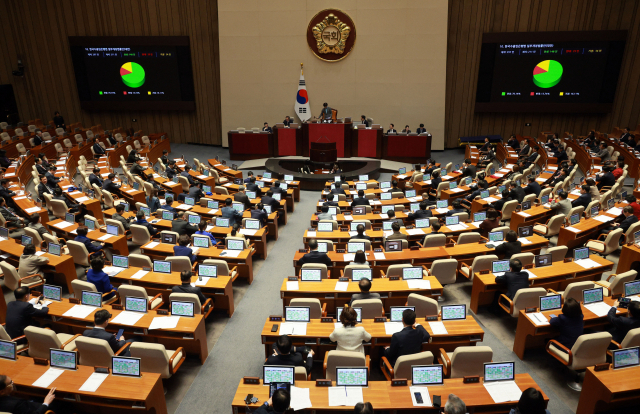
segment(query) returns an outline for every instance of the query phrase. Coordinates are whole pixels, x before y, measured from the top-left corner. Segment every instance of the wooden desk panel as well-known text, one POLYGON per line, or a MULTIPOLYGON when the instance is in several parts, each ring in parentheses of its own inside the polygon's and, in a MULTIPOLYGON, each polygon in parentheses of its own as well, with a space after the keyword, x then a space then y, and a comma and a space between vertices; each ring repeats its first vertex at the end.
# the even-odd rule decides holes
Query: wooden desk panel
POLYGON ((627 368, 616 370, 611 369, 603 371, 595 372, 593 367, 588 367, 586 371, 582 389, 576 413, 579 414, 591 414, 603 411, 618 410, 618 412, 633 412, 637 407, 640 402, 640 382, 636 381, 640 373, 640 367, 627 368), (620 409, 625 407, 630 407, 626 410, 620 409))
POLYGON ((616 271, 617 275, 625 272, 631 270, 635 262, 640 262, 640 248, 634 244, 632 245, 623 245, 618 264, 616 271))

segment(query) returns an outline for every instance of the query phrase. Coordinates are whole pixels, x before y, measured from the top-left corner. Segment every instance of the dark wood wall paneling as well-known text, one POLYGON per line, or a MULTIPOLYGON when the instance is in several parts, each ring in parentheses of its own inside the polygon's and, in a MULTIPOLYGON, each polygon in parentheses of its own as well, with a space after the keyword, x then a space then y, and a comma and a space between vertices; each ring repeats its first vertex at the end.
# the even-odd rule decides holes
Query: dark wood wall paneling
POLYGON ((0 84, 13 83, 21 119, 25 122, 39 117, 46 123, 52 119, 54 110, 61 111, 67 123, 81 121, 84 127, 100 124, 106 129, 117 127, 140 129, 148 133, 167 132, 173 142, 190 142, 221 145, 221 130, 220 77, 218 34, 217 0, 3 0, 0 24, 3 29, 0 38, 0 84), (80 107, 68 43, 67 36, 190 36, 196 105, 196 112, 181 111, 85 112, 80 107), (24 78, 13 77, 12 70, 17 69, 17 54, 22 54, 26 70, 24 78))
POLYGON ((449 0, 449 13, 445 129, 445 147, 458 146, 458 137, 488 134, 501 134, 504 138, 512 133, 535 136, 541 131, 571 132, 577 134, 585 134, 591 129, 610 133, 614 127, 630 126, 633 130, 640 122, 640 1, 634 0, 449 0), (581 30, 625 30, 629 31, 614 107, 611 113, 592 115, 566 114, 509 114, 493 113, 475 114, 474 109, 482 34, 488 32, 580 31, 581 30), (525 123, 531 123, 531 127, 525 127, 525 123))

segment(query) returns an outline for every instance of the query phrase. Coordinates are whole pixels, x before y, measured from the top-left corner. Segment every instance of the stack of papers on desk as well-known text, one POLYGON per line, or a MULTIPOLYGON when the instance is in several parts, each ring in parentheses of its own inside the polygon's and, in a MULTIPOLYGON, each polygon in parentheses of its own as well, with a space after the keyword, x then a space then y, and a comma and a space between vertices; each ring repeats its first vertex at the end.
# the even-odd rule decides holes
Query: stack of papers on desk
POLYGON ((295 411, 296 411, 313 407, 310 398, 310 388, 302 388, 291 386, 290 389, 290 407, 295 411))
POLYGON ((482 221, 477 221, 479 222, 472 222, 471 224, 477 228, 479 228, 479 227, 482 223, 482 221))
POLYGON ((517 240, 521 242, 521 244, 532 244, 532 242, 526 238, 522 237, 518 238, 517 240))
POLYGON ((130 277, 133 279, 140 279, 145 276, 145 275, 150 272, 143 270, 138 270, 138 271, 130 277))
POLYGON ((457 225, 452 225, 446 226, 449 230, 454 231, 461 231, 465 229, 467 227, 460 224, 455 224, 457 225))
POLYGON ((279 335, 306 335, 307 327, 307 323, 301 322, 281 322, 279 330, 279 335))
POLYGON ((370 200, 370 204, 373 205, 380 205, 382 204, 381 201, 377 200, 379 201, 374 200, 370 200))
POLYGON ((615 207, 606 211, 606 213, 618 216, 621 214, 622 214, 622 209, 620 208, 615 207))
POLYGON ((410 279, 412 280, 407 280, 407 284, 410 290, 411 289, 431 289, 430 281, 428 280, 416 279, 410 279))
POLYGON ((498 201, 500 199, 492 197, 486 197, 488 198, 484 198, 483 200, 489 203, 493 203, 498 201))
POLYGON ((540 182, 544 182, 548 179, 544 178, 537 178, 536 181, 540 182))
POLYGON ((148 329, 150 330, 157 329, 175 329, 180 319, 180 316, 169 316, 165 317, 154 317, 148 329))
POLYGON ((62 316, 78 318, 83 319, 87 317, 94 311, 100 309, 92 306, 80 305, 75 305, 65 312, 62 316))
POLYGON ((537 278, 537 275, 536 275, 532 272, 529 270, 525 269, 521 270, 525 272, 528 274, 529 278, 529 279, 536 278, 537 278))
POLYGON ((593 268, 598 266, 600 265, 596 262, 592 260, 587 258, 588 259, 583 259, 575 261, 575 263, 581 266, 586 269, 593 268))
POLYGON ((80 391, 91 392, 95 392, 104 381, 110 374, 100 373, 94 372, 84 383, 79 389, 80 391))
POLYGON ((124 325, 131 326, 138 322, 144 315, 144 313, 140 312, 122 311, 124 312, 119 313, 116 317, 111 320, 111 323, 119 324, 124 325))
POLYGON ((545 315, 540 312, 537 312, 533 313, 528 313, 526 314, 533 323, 537 326, 541 326, 548 325, 550 324, 545 315))
POLYGON ((581 230, 574 227, 565 227, 565 229, 571 231, 575 233, 579 233, 581 230))
POLYGON ((493 399, 495 403, 499 403, 511 401, 519 401, 522 394, 522 392, 514 381, 499 381, 497 382, 483 383, 484 387, 489 393, 493 399))
POLYGON ((386 258, 384 252, 374 252, 374 258, 377 260, 385 260, 386 258))
POLYGON ((53 225, 58 228, 63 229, 70 226, 74 225, 74 223, 70 223, 66 221, 62 221, 53 225))
MULTIPOLYGON (((387 219, 389 218, 388 214, 384 213, 385 214, 379 214, 379 217, 382 219, 387 219)), ((345 218, 346 220, 346 215, 345 218)))
POLYGON ((347 291, 348 287, 348 282, 336 282, 335 289, 335 291, 347 291))
POLYGON ((358 234, 357 231, 349 231, 349 235, 352 237, 357 235, 358 234))
POLYGON ((4 175, 5 179, 7 177, 14 177, 15 175, 15 173, 9 173, 4 175))
POLYGON ((231 183, 227 183, 222 186, 228 187, 234 185, 231 183))
POLYGON ((39 251, 35 252, 36 257, 37 256, 41 256, 45 254, 47 252, 42 251, 39 251))
POLYGON ((449 209, 447 208, 436 208, 435 211, 441 214, 445 214, 448 213, 449 209))
POLYGON ((589 310, 595 314, 599 317, 602 317, 607 315, 612 306, 604 302, 600 302, 596 303, 592 303, 587 305, 584 305, 585 308, 589 310))
POLYGON ((501 178, 505 175, 501 173, 500 173, 496 173, 493 175, 499 178, 501 178))
POLYGON ((421 198, 416 197, 411 197, 407 199, 411 202, 416 202, 423 199, 420 197, 421 198))
POLYGON ((106 234, 106 235, 99 237, 98 240, 103 241, 109 240, 111 237, 115 237, 114 236, 110 234, 106 234))
POLYGON ((404 175, 398 175, 397 178, 402 179, 404 179, 408 176, 404 175))
POLYGON ((450 189, 450 191, 455 192, 455 193, 465 191, 463 188, 457 187, 456 188, 450 189))
POLYGON ((354 407, 358 403, 363 402, 363 393, 361 387, 329 387, 328 390, 328 398, 329 406, 345 406, 354 407))
POLYGON ((143 248, 152 249, 159 245, 159 243, 157 242, 151 242, 144 246, 143 247, 143 248))
POLYGON ((222 257, 232 257, 236 258, 243 252, 240 250, 223 250, 220 255, 222 257))
POLYGON ((407 234, 412 235, 423 235, 425 234, 423 230, 419 228, 417 229, 408 229, 406 230, 407 234))
POLYGON ((36 387, 48 388, 65 370, 61 369, 53 368, 49 368, 44 374, 35 381, 32 385, 36 387))
POLYGON ((410 395, 412 399, 413 406, 432 406, 432 404, 429 393, 428 388, 426 387, 410 386, 410 395), (423 401, 422 403, 417 403, 415 393, 420 393, 423 401))
POLYGON ((286 287, 288 291, 297 290, 299 290, 299 282, 297 281, 287 281, 286 283, 286 287))
POLYGON ((111 277, 112 277, 118 274, 124 270, 124 268, 111 266, 105 266, 103 269, 104 272, 111 277))
POLYGON ((517 214, 523 217, 530 217, 531 215, 527 213, 523 212, 518 212, 517 214))
POLYGON ((348 221, 352 221, 353 220, 353 216, 351 215, 346 215, 345 213, 344 218, 344 220, 348 221))
POLYGON ((25 209, 25 213, 26 212, 30 214, 40 211, 41 208, 39 207, 30 207, 32 208, 25 209))
POLYGON ((28 197, 24 196, 19 196, 21 197, 15 197, 12 199, 16 201, 19 200, 25 199, 28 197))
POLYGON ((393 234, 393 230, 383 230, 383 235, 384 237, 388 237, 393 234))
POLYGON ((181 204, 176 207, 175 208, 187 210, 191 208, 191 206, 186 204, 181 204))
POLYGON ((239 233, 250 236, 254 236, 257 232, 259 230, 247 229, 240 229, 239 233))
POLYGON ((307 231, 307 237, 316 237, 316 231, 307 231))
POLYGON ((448 332, 445 327, 443 322, 428 322, 431 329, 434 335, 446 335, 449 333, 448 332))
POLYGON ((75 202, 82 203, 89 200, 89 197, 83 196, 85 197, 81 197, 74 200, 77 201, 75 202))
POLYGON ((404 327, 402 322, 385 322, 385 331, 386 335, 392 335, 397 332, 400 332, 404 327))
POLYGON ((355 257, 355 254, 351 253, 347 253, 343 255, 343 261, 353 261, 355 257))

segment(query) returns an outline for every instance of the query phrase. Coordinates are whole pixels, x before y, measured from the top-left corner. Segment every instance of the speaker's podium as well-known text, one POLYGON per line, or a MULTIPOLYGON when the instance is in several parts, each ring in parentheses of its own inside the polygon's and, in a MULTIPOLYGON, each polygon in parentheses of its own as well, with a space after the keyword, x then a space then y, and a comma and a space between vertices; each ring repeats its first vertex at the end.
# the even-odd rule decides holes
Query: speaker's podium
POLYGON ((335 142, 310 142, 310 159, 312 162, 325 163, 333 163, 337 161, 337 150, 335 142))

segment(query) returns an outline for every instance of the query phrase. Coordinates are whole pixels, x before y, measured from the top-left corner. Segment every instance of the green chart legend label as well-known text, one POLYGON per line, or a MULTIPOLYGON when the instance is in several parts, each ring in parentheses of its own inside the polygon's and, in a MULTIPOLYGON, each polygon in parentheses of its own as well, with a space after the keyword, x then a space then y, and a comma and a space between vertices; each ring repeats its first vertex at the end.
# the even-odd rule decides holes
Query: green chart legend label
POLYGON ((533 81, 535 85, 541 88, 550 88, 558 84, 562 78, 563 68, 561 64, 554 60, 545 60, 536 65, 533 71, 533 81))
POLYGON ((134 62, 127 62, 121 66, 120 70, 120 74, 125 85, 132 88, 136 88, 140 87, 144 84, 145 80, 145 72, 141 65, 134 62))

